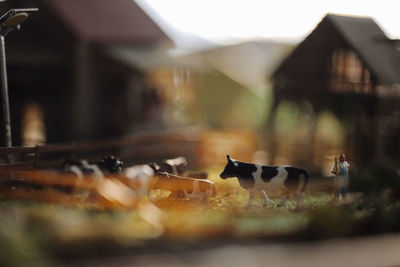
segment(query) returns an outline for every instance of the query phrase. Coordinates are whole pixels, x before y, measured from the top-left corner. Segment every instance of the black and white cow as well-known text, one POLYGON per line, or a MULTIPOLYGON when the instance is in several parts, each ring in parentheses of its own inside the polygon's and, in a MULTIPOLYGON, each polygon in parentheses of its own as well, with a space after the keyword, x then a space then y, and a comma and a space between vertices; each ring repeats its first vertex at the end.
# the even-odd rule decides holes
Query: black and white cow
POLYGON ((290 194, 294 194, 296 196, 297 204, 297 209, 301 208, 305 190, 308 180, 308 175, 305 170, 289 166, 268 166, 243 162, 232 159, 228 154, 227 157, 228 161, 223 172, 219 175, 223 179, 237 177, 240 185, 242 187, 249 191, 249 201, 247 206, 250 207, 257 191, 259 191, 263 194, 265 206, 270 202, 265 190, 273 188, 283 190, 285 194, 284 197, 279 204, 279 206, 283 205, 287 200, 290 194), (304 177, 303 186, 299 189, 301 177, 304 177))
POLYGON ((175 158, 163 160, 161 163, 153 162, 148 164, 155 172, 156 176, 158 174, 171 174, 181 176, 185 171, 188 165, 188 163, 185 157, 181 156, 175 158))
POLYGON ((86 175, 98 178, 103 178, 109 174, 123 174, 123 167, 124 163, 120 159, 115 157, 116 156, 105 156, 102 160, 97 163, 90 163, 84 159, 79 160, 69 159, 65 160, 63 164, 63 170, 65 173, 69 173, 73 174, 79 178, 81 178, 86 175))
POLYGON ((80 160, 79 160, 68 159, 64 161, 63 166, 63 172, 72 174, 79 178, 83 178, 85 175, 89 175, 100 179, 104 178, 104 174, 103 173, 97 165, 95 164, 88 163, 88 161, 84 159, 80 160))
POLYGON ((105 172, 112 174, 122 174, 123 172, 124 166, 124 162, 122 161, 118 158, 112 155, 108 155, 108 156, 103 157, 101 161, 97 164, 102 171, 105 172))

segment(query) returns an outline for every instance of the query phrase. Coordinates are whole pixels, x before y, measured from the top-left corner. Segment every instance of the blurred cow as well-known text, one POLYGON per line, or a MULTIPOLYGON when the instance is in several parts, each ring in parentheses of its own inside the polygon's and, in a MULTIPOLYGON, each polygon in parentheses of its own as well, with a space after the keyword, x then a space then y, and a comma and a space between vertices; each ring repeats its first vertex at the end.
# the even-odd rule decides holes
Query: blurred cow
POLYGON ((158 164, 159 163, 149 163, 149 166, 153 168, 153 170, 157 173, 166 173, 176 175, 182 175, 185 171, 188 165, 188 163, 185 157, 180 156, 180 157, 165 160, 158 164))
POLYGON ((152 188, 152 186, 154 175, 154 170, 149 166, 145 164, 146 165, 135 165, 124 170, 124 176, 128 178, 130 187, 135 188, 139 196, 144 196, 149 194, 152 188))
POLYGON ((153 189, 163 189, 171 191, 171 197, 204 199, 216 195, 215 187, 213 182, 207 179, 197 179, 167 174, 163 174, 155 178, 153 185, 153 189))
POLYGON ((186 158, 181 156, 179 157, 165 160, 160 163, 150 163, 149 165, 154 171, 157 178, 154 183, 154 189, 165 189, 171 191, 170 197, 183 198, 199 198, 203 199, 215 195, 215 190, 214 183, 207 179, 208 175, 204 172, 190 173, 187 178, 181 176, 185 172, 188 165, 186 158))
POLYGON ((96 164, 89 164, 87 160, 81 159, 83 160, 77 160, 67 159, 63 164, 63 171, 69 173, 71 173, 75 175, 79 178, 83 178, 85 175, 89 175, 93 177, 100 178, 100 179, 104 178, 104 174, 96 164))
POLYGON ((85 159, 78 160, 70 159, 65 160, 63 164, 63 172, 69 172, 75 175, 80 178, 86 175, 89 175, 98 178, 103 178, 107 174, 121 174, 123 171, 123 162, 114 156, 106 156, 100 161, 96 164, 94 163, 90 163, 85 159))
POLYGON ((102 170, 112 174, 123 174, 124 162, 122 161, 118 158, 112 155, 108 155, 110 156, 105 156, 98 164, 98 165, 102 170))

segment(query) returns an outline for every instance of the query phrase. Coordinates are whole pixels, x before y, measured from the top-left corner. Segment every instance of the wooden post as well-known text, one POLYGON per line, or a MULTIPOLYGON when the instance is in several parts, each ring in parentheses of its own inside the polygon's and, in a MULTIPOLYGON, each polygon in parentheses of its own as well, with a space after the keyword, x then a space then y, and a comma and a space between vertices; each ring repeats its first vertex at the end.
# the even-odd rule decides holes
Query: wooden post
POLYGON ((75 48, 74 61, 74 94, 72 99, 74 108, 72 116, 72 122, 73 140, 85 140, 90 139, 95 127, 95 98, 97 97, 95 93, 92 77, 92 72, 90 58, 90 44, 80 40, 75 48))
POLYGON ((1 68, 2 90, 2 101, 3 117, 5 128, 5 137, 4 144, 7 148, 12 146, 11 131, 11 126, 10 113, 9 104, 8 85, 7 76, 6 63, 5 44, 5 40, 4 36, 0 36, 0 58, 1 68))
POLYGON ((35 145, 34 150, 34 155, 33 168, 36 168, 37 166, 38 159, 39 155, 39 146, 37 145, 35 145))
POLYGON ((339 198, 339 196, 338 192, 339 188, 338 183, 339 185, 338 176, 338 168, 337 164, 338 160, 337 156, 335 156, 335 169, 334 167, 335 173, 335 195, 334 193, 335 198, 339 198))
POLYGON ((277 96, 274 96, 274 99, 266 125, 264 135, 268 137, 268 140, 266 145, 268 146, 269 160, 270 160, 269 164, 273 165, 277 154, 277 148, 276 127, 276 123, 275 119, 276 119, 278 105, 280 104, 277 96))

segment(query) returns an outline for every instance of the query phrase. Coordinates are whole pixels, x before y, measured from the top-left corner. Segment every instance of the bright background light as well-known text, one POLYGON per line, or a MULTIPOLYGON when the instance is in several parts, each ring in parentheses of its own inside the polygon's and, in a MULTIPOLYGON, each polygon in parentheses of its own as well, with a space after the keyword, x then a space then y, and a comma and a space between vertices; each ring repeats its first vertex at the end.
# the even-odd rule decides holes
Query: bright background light
POLYGON ((398 11, 398 1, 391 0, 387 1, 358 1, 340 0, 332 1, 310 0, 297 1, 287 0, 271 1, 261 0, 156 0, 135 0, 142 6, 150 7, 169 24, 181 31, 195 34, 211 41, 219 43, 236 39, 245 39, 261 37, 298 40, 306 36, 316 25, 326 13, 332 13, 373 17, 390 38, 400 38, 400 23, 398 11))

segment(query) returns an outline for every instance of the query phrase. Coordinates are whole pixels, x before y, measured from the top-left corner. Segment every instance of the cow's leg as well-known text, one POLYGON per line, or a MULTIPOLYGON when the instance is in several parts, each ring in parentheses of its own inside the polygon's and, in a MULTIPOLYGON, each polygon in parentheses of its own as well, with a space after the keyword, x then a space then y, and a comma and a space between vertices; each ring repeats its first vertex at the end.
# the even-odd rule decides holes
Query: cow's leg
POLYGON ((264 207, 266 207, 271 201, 264 190, 261 190, 264 200, 264 207))
POLYGON ((284 196, 280 202, 279 201, 278 207, 280 207, 284 205, 287 201, 289 196, 289 193, 287 192, 285 192, 284 196))
POLYGON ((256 190, 252 189, 250 189, 249 192, 249 200, 247 206, 247 208, 250 208, 252 204, 253 200, 255 196, 256 190))
POLYGON ((296 210, 301 210, 303 206, 304 193, 303 192, 299 192, 299 191, 295 193, 296 197, 296 210))

